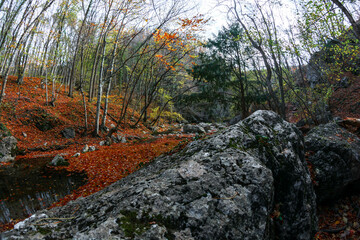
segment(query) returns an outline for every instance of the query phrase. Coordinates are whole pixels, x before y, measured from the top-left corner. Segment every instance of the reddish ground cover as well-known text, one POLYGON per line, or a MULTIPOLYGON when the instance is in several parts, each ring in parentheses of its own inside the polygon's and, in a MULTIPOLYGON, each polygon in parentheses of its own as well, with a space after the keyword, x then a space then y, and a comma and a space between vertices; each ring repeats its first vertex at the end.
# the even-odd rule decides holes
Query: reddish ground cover
MULTIPOLYGON (((88 183, 52 206, 62 205, 81 196, 86 196, 96 192, 136 170, 143 165, 159 155, 170 151, 181 142, 183 147, 191 136, 184 136, 168 135, 164 137, 153 137, 148 129, 142 125, 134 129, 125 126, 118 132, 123 135, 137 138, 124 144, 113 144, 109 146, 99 146, 99 142, 104 139, 93 137, 90 132, 84 133, 83 103, 80 95, 75 94, 74 98, 69 98, 62 87, 57 94, 57 99, 54 106, 45 106, 45 90, 39 78, 25 78, 24 85, 18 86, 15 77, 10 77, 7 88, 7 95, 0 109, 1 113, 0 120, 19 141, 18 146, 25 156, 18 156, 17 159, 33 157, 62 155, 70 161, 70 166, 65 168, 71 171, 85 171, 88 177, 88 183), (66 127, 72 127, 76 129, 76 137, 70 140, 62 137, 60 131, 66 127), (70 157, 76 153, 81 151, 85 144, 93 145, 99 150, 92 152, 84 153, 77 157, 70 157), (52 128, 46 131, 41 131, 36 125, 45 122, 53 123, 52 128)), ((359 194, 347 197, 331 203, 323 204, 318 207, 319 229, 316 239, 360 239, 360 192, 359 194)), ((349 76, 352 84, 347 88, 340 88, 335 90, 330 102, 330 108, 334 114, 343 118, 349 117, 360 118, 360 84, 359 77, 349 76)), ((116 118, 121 100, 114 96, 111 100, 110 114, 116 118)), ((92 131, 95 113, 95 103, 87 103, 90 128, 92 131)), ((14 220, 14 222, 0 227, 0 231, 11 229, 18 220, 14 220)), ((108 119, 107 123, 108 127, 114 122, 108 119)), ((162 130, 166 131, 170 125, 166 125, 162 130)), ((51 86, 49 86, 49 95, 51 95, 51 86)))
MULTIPOLYGON (((118 133, 128 138, 128 143, 120 143, 109 146, 99 146, 100 141, 104 138, 93 137, 91 132, 95 114, 95 103, 87 103, 90 130, 85 133, 84 128, 83 105, 81 96, 75 94, 74 98, 68 97, 62 88, 58 93, 55 106, 46 106, 45 91, 39 78, 25 78, 24 85, 18 86, 15 77, 10 77, 7 87, 6 97, 1 106, 1 121, 18 141, 18 146, 23 155, 19 155, 16 160, 23 158, 34 158, 62 154, 71 164, 67 167, 61 167, 71 171, 85 172, 88 178, 87 183, 52 206, 62 205, 81 196, 84 197, 96 192, 131 173, 161 154, 168 153, 176 146, 184 146, 191 136, 187 135, 161 135, 154 137, 150 134, 150 130, 140 124, 137 128, 123 127, 118 133), (65 139, 60 132, 66 127, 73 127, 76 131, 76 137, 72 139, 65 139), (71 157, 76 153, 80 153, 85 144, 95 146, 97 150, 92 152, 83 153, 78 157, 71 157), (41 128, 49 129, 42 132, 41 128)), ((109 112, 112 116, 116 116, 119 111, 120 99, 113 96, 109 112)), ((12 223, 0 226, 0 231, 11 229, 18 220, 14 220, 12 223)), ((158 131, 168 130, 171 126, 165 123, 158 131)), ((116 124, 109 117, 106 125, 116 124)), ((134 113, 130 112, 129 119, 131 119, 134 113)), ((49 88, 50 95, 51 86, 49 88)))

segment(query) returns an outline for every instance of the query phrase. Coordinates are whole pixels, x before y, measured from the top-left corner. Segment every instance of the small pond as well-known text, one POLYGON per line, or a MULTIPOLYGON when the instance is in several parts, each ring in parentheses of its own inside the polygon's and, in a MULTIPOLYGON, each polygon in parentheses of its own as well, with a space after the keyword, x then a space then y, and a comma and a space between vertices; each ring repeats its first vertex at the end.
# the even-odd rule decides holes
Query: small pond
POLYGON ((37 211, 48 207, 73 191, 86 183, 86 175, 79 173, 71 173, 65 170, 57 171, 45 165, 52 160, 48 157, 41 157, 43 158, 29 159, 21 159, 15 162, 13 166, 0 167, 0 223, 7 223, 14 219, 22 219, 27 217, 37 211))

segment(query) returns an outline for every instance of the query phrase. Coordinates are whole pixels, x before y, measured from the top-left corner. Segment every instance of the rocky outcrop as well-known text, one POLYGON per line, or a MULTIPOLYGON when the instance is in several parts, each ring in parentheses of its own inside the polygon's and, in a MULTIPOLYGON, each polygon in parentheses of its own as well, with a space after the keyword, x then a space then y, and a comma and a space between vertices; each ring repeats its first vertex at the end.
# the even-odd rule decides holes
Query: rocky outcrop
POLYGON ((308 160, 312 167, 314 174, 314 179, 316 183, 315 189, 318 201, 322 201, 338 197, 344 193, 348 192, 349 188, 356 187, 360 182, 360 139, 353 134, 342 128, 335 123, 330 123, 325 125, 321 125, 311 130, 305 138, 305 145, 309 155, 308 160))
POLYGON ((5 163, 13 161, 15 158, 16 153, 17 149, 17 139, 11 135, 10 131, 7 128, 4 124, 0 123, 0 163, 5 163))
POLYGON ((329 67, 323 58, 324 58, 325 53, 324 51, 320 51, 315 53, 311 56, 311 57, 308 64, 305 68, 305 73, 307 81, 312 88, 316 86, 318 84, 326 82, 327 78, 327 72, 329 68, 329 67))
POLYGON ((162 156, 147 166, 93 195, 73 201, 63 207, 42 211, 35 217, 17 225, 15 230, 5 233, 6 239, 182 239, 257 239, 261 240, 274 239, 311 239, 316 230, 317 222, 315 211, 315 197, 308 170, 305 163, 302 136, 295 126, 282 120, 278 115, 269 111, 257 111, 247 119, 201 141, 192 142, 182 151, 171 156, 162 156))
POLYGON ((191 104, 184 102, 182 106, 178 105, 176 107, 176 111, 180 113, 187 121, 191 123, 210 122, 220 122, 230 117, 231 109, 231 104, 224 102, 220 102, 215 99, 209 100, 203 100, 191 101, 191 104))
POLYGON ((203 127, 196 125, 195 125, 188 124, 183 127, 183 133, 187 134, 191 133, 190 134, 194 133, 197 134, 202 134, 206 133, 205 129, 203 127))
POLYGON ((306 78, 310 86, 314 87, 318 84, 328 82, 329 78, 328 76, 335 71, 341 71, 350 72, 355 75, 360 75, 360 54, 356 50, 359 46, 359 44, 351 31, 341 35, 338 39, 329 39, 324 45, 321 50, 312 54, 308 64, 305 68, 305 72, 306 78))
POLYGON ((58 155, 55 156, 52 160, 49 165, 52 166, 68 166, 69 164, 69 162, 62 157, 62 156, 58 154, 58 155))
POLYGON ((17 140, 15 137, 11 136, 7 136, 0 140, 0 163, 3 162, 10 162, 14 160, 15 158, 15 154, 17 147, 17 140))
POLYGON ((188 134, 201 134, 213 132, 217 132, 219 130, 226 128, 225 125, 224 125, 220 123, 206 123, 202 122, 195 125, 189 124, 184 125, 183 128, 183 133, 188 134))
POLYGON ((229 125, 233 125, 237 123, 242 120, 243 116, 242 118, 242 114, 238 114, 240 115, 237 115, 231 119, 230 118, 229 125))
POLYGON ((73 138, 75 138, 75 132, 74 128, 69 127, 64 129, 61 132, 62 136, 68 139, 73 138))

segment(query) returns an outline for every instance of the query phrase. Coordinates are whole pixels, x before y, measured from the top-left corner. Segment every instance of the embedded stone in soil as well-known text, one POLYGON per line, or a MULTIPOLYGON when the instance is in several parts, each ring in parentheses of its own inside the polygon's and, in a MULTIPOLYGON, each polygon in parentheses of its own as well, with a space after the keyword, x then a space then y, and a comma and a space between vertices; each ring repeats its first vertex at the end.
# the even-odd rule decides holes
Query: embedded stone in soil
POLYGON ((41 157, 43 158, 29 159, 22 159, 15 162, 13 166, 0 167, 0 224, 5 224, 10 222, 14 219, 21 219, 25 218, 39 210, 49 207, 51 205, 86 183, 86 175, 83 173, 74 173, 63 170, 56 170, 45 165, 52 160, 48 157, 41 157))

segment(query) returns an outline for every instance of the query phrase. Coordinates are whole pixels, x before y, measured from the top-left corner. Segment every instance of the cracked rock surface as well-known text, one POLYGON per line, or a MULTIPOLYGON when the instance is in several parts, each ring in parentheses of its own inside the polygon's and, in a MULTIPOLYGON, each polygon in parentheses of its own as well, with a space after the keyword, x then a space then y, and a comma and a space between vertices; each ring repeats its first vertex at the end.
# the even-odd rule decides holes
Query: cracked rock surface
POLYGON ((284 121, 272 111, 258 111, 246 119, 204 140, 192 142, 182 151, 171 156, 163 156, 136 172, 93 195, 71 202, 65 206, 39 212, 36 216, 21 223, 14 230, 4 233, 4 239, 184 239, 259 239, 311 239, 316 231, 317 221, 315 209, 315 196, 304 158, 303 139, 301 134, 294 125, 284 121))
POLYGON ((359 189, 360 177, 360 139, 355 135, 349 132, 335 123, 328 123, 330 124, 321 125, 311 130, 305 138, 305 143, 306 149, 309 153, 308 160, 312 165, 315 177, 316 184, 315 189, 318 202, 336 198, 354 189, 359 189))

